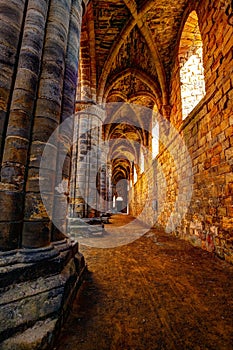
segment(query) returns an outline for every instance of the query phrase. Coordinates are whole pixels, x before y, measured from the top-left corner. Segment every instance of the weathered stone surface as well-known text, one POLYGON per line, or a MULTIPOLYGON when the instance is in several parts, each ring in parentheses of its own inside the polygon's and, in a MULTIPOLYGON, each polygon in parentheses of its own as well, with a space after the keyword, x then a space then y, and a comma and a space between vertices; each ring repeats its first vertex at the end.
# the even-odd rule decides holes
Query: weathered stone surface
MULTIPOLYGON (((37 218, 30 220, 32 221, 27 221, 27 217, 25 218, 23 226, 24 232, 24 234, 22 240, 22 246, 24 247, 31 248, 36 247, 34 248, 42 247, 48 245, 51 239, 51 224, 47 215, 44 208, 43 207, 44 214, 43 219, 41 213, 38 213, 37 218)), ((30 210, 33 210, 33 204, 30 208, 30 210)))
MULTIPOLYGON (((231 215, 232 201, 231 191, 232 155, 229 138, 232 133, 229 121, 232 109, 228 104, 228 92, 232 90, 232 82, 231 78, 232 68, 228 59, 230 47, 229 38, 232 33, 232 26, 227 25, 227 18, 219 3, 207 1, 197 6, 197 12, 204 50, 203 54, 205 73, 206 95, 201 103, 182 124, 180 90, 179 63, 177 58, 173 70, 171 84, 171 101, 172 107, 171 120, 180 130, 184 138, 193 163, 194 183, 193 195, 188 212, 180 227, 176 228, 175 233, 185 239, 190 239, 192 243, 215 253, 228 261, 232 261, 232 240, 228 239, 233 236, 232 216, 231 215), (220 33, 217 29, 220 25, 223 29, 220 33)), ((162 216, 157 220, 164 226, 172 212, 175 198, 172 194, 178 187, 175 174, 176 172, 166 151, 160 149, 159 161, 162 166, 159 172, 164 174, 166 181, 166 187, 160 186, 161 191, 167 191, 162 216)), ((146 188, 144 177, 138 180, 134 190, 134 199, 130 206, 134 215, 138 214, 143 206, 146 196, 150 197, 153 193, 153 188, 146 188)), ((150 220, 152 214, 148 212, 146 219, 150 220)), ((148 169, 145 176, 149 177, 150 169, 148 169)), ((172 147, 177 147, 175 141, 172 147)), ((182 207, 182 201, 178 205, 182 207)))
MULTIPOLYGON (((75 93, 78 68, 80 31, 82 15, 81 0, 50 1, 46 0, 12 1, 8 4, 4 0, 0 0, 1 21, 0 44, 0 58, 1 62, 0 77, 0 153, 1 167, 0 200, 0 270, 0 349, 41 349, 51 346, 56 333, 60 328, 72 302, 72 298, 81 282, 81 274, 85 266, 83 258, 78 252, 78 245, 65 240, 50 245, 52 238, 52 224, 41 198, 39 181, 40 179, 48 196, 43 199, 52 207, 55 178, 57 167, 57 156, 59 148, 56 142, 50 145, 52 157, 43 179, 39 178, 40 162, 44 148, 49 138, 61 121, 63 112, 72 114, 74 107, 75 93)), ((64 172, 68 180, 69 175, 70 153, 66 157, 64 172)), ((53 239, 64 238, 64 234, 57 234, 53 239)), ((67 137, 72 140, 72 131, 67 137)))
POLYGON ((22 227, 22 220, 19 221, 12 222, 6 221, 0 222, 0 233, 1 231, 0 243, 1 251, 14 250, 20 247, 20 243, 19 239, 22 227))
POLYGON ((14 221, 18 221, 23 218, 22 217, 21 208, 23 204, 23 196, 21 192, 17 191, 3 190, 3 188, 0 192, 0 210, 1 214, 0 221, 7 221, 11 219, 14 221))
MULTIPOLYGON (((0 133, 1 137, 3 136, 7 126, 6 123, 6 117, 9 112, 9 107, 12 90, 12 79, 16 69, 17 51, 20 35, 23 18, 24 7, 25 5, 25 1, 16 1, 14 0, 6 4, 4 1, 0 1, 1 23, 1 29, 0 52, 1 67, 0 74, 0 110, 2 121, 2 126, 0 129, 0 133)), ((2 158, 3 149, 1 141, 0 148, 0 155, 2 158)))
MULTIPOLYGON (((68 300, 77 279, 78 264, 71 246, 49 249, 51 241, 64 238, 67 231, 65 223, 68 210, 77 216, 92 216, 101 211, 112 209, 111 199, 123 196, 124 207, 128 204, 130 212, 153 226, 155 221, 160 225, 171 228, 173 233, 233 263, 233 222, 232 173, 233 169, 232 68, 232 46, 233 28, 228 19, 224 2, 215 0, 194 1, 180 0, 169 2, 162 0, 149 1, 121 0, 91 1, 86 11, 81 0, 43 0, 13 1, 0 0, 1 23, 0 40, 0 146, 1 172, 0 195, 0 256, 0 280, 4 287, 0 291, 5 302, 1 310, 2 314, 5 345, 17 348, 23 340, 17 332, 27 334, 26 327, 41 326, 41 337, 48 343, 51 336, 44 333, 44 325, 36 322, 48 318, 52 328, 56 325, 55 314, 63 301, 68 300), (203 48, 203 60, 206 94, 198 104, 184 120, 182 113, 182 80, 180 74, 182 66, 200 46, 201 41, 203 48), (183 139, 190 155, 193 174, 193 184, 185 153, 172 128, 161 123, 156 160, 150 156, 154 148, 152 110, 163 114, 175 127, 183 139), (58 125, 71 116, 74 111, 76 87, 77 91, 76 111, 80 117, 76 125, 71 125, 65 137, 60 134, 49 146, 51 157, 44 164, 44 179, 39 178, 42 154, 49 138, 58 125), (106 112, 95 103, 124 102, 150 108, 148 113, 129 113, 123 109, 118 117, 115 109, 106 112), (66 265, 71 269, 71 290, 67 281, 57 286, 52 276, 60 276, 66 265), (192 198, 183 220, 176 225, 188 197, 187 188, 191 188, 192 198), (40 195, 40 179, 46 193, 47 211, 40 195), (110 149, 102 148, 101 140, 112 141, 110 149), (62 232, 52 226, 52 218, 62 228, 62 232), (31 293, 27 294, 35 280, 39 285, 31 293), (77 143, 72 150, 73 126, 77 143), (64 181, 66 190, 54 192, 64 181), (9 343, 5 338, 9 336, 17 336, 9 343), (180 185, 180 177, 188 181, 180 185), (170 137, 170 145, 166 144, 166 137, 170 137), (49 303, 46 311, 44 305, 47 299, 49 303), (64 165, 58 165, 64 157, 64 165), (20 292, 23 299, 17 299, 20 292), (82 16, 85 11, 82 28, 82 16), (106 125, 102 128, 105 117, 106 125)), ((187 84, 194 83, 195 90, 186 94, 186 108, 203 95, 199 94, 201 66, 198 62, 198 75, 190 64, 187 69, 187 84)), ((31 343, 26 340, 25 347, 39 347, 36 338, 31 343)), ((201 59, 201 51, 197 56, 201 59)))
POLYGON ((5 267, 0 267, 1 283, 0 322, 1 324, 0 341, 4 341, 0 345, 0 349, 8 349, 11 345, 15 348, 19 349, 24 346, 31 349, 47 348, 51 343, 63 320, 69 310, 69 306, 76 291, 81 282, 82 277, 85 267, 82 256, 77 254, 77 244, 72 246, 64 241, 55 245, 55 249, 50 248, 39 251, 22 251, 18 253, 18 258, 6 254, 1 256, 2 264, 5 256, 5 267), (11 270, 8 271, 8 264, 10 258, 12 262, 11 270), (46 331, 46 325, 51 326, 46 331))
POLYGON ((45 321, 41 321, 37 322, 34 326, 28 329, 24 332, 20 333, 5 341, 1 345, 1 350, 28 350, 35 349, 33 350, 45 349, 52 346, 55 336, 53 331, 57 329, 58 319, 48 319, 45 321))

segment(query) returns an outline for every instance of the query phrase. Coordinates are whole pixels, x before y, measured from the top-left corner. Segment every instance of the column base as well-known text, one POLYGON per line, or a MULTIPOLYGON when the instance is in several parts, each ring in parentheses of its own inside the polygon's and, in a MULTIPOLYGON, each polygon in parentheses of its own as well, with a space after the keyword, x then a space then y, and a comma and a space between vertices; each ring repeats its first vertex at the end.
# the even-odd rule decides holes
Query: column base
POLYGON ((68 314, 74 298, 83 281, 85 275, 86 269, 84 258, 78 251, 78 243, 67 240, 53 243, 49 247, 38 249, 23 249, 6 253, 0 253, 0 349, 4 350, 39 349, 48 349, 52 347, 55 338, 58 334, 63 323, 68 314))

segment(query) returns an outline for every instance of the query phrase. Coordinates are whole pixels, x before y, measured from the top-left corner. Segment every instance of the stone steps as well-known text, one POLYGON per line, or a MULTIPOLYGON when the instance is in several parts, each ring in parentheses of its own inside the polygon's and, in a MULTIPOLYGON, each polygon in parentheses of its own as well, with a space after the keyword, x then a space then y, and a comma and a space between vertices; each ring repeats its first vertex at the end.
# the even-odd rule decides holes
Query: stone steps
POLYGON ((42 350, 52 346, 55 338, 56 332, 54 334, 54 329, 57 328, 58 319, 47 319, 44 321, 40 321, 36 323, 33 327, 29 328, 22 333, 19 333, 1 343, 0 348, 2 350, 42 350))
MULTIPOLYGON (((32 262, 23 262, 13 265, 12 283, 8 283, 0 289, 0 350, 16 349, 19 350, 27 350, 47 349, 60 329, 63 321, 67 316, 74 297, 82 282, 85 274, 86 268, 85 262, 83 256, 78 251, 78 244, 74 242, 73 244, 60 242, 54 242, 54 248, 57 252, 57 257, 51 255, 51 259, 46 258, 40 262, 40 265, 32 262), (32 274, 33 270, 31 265, 42 268, 44 264, 49 272, 43 276, 37 276, 32 274), (24 272, 21 276, 21 281, 13 279, 13 277, 18 274, 19 265, 21 265, 24 272), (48 268, 54 264, 56 265, 56 270, 48 268)), ((19 259, 23 260, 19 254, 19 259)))

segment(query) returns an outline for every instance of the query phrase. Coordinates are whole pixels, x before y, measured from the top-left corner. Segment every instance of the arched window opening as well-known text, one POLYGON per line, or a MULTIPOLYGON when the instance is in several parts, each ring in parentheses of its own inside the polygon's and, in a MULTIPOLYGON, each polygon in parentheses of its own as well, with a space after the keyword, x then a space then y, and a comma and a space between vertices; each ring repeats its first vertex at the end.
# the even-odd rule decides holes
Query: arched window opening
POLYGON ((182 33, 179 50, 180 75, 181 89, 182 111, 182 119, 184 120, 200 101, 204 97, 205 93, 205 82, 204 77, 203 58, 202 47, 203 47, 201 35, 199 27, 197 13, 194 11, 190 13, 190 14, 187 20, 182 33))
POLYGON ((135 185, 138 179, 137 172, 137 171, 135 166, 133 166, 133 177, 134 183, 135 185))
POLYGON ((154 159, 159 153, 159 126, 158 122, 155 122, 153 127, 152 130, 152 158, 154 159))
POLYGON ((145 159, 143 149, 141 149, 140 158, 140 173, 142 174, 145 170, 145 159))

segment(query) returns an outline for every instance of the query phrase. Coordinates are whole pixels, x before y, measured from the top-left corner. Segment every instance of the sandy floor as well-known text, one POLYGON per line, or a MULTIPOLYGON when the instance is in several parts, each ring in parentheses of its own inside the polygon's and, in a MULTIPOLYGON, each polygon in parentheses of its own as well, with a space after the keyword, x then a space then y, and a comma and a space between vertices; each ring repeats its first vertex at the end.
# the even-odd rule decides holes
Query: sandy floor
MULTIPOLYGON (((107 249, 101 249, 82 246, 81 250, 85 256, 89 272, 86 280, 75 302, 70 316, 54 349, 61 350, 145 350, 190 349, 232 350, 233 344, 233 267, 215 257, 209 253, 193 247, 188 243, 153 229, 142 237, 132 243, 117 248, 107 249)), ((128 222, 130 217, 115 215, 111 221, 112 227, 128 222)))

